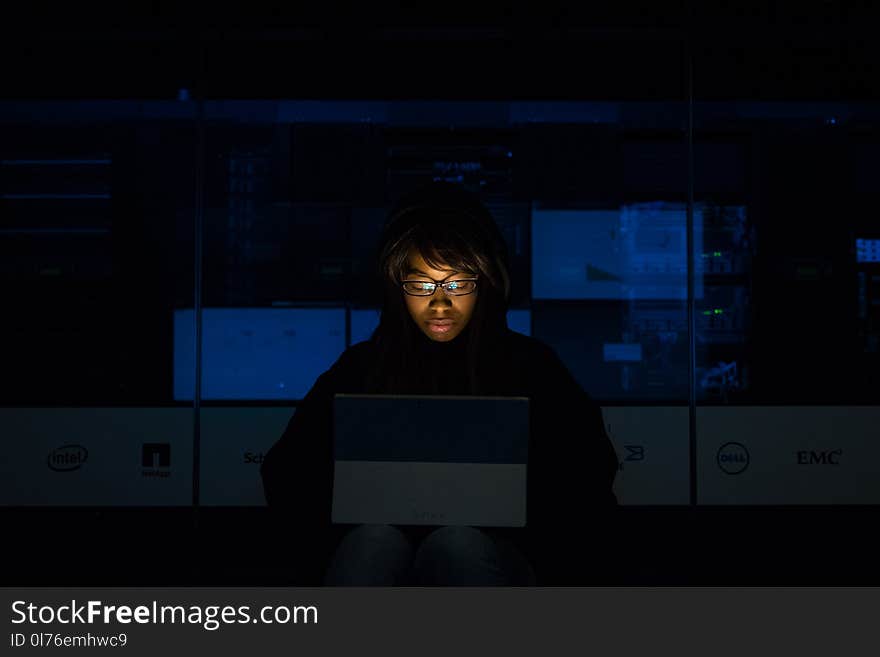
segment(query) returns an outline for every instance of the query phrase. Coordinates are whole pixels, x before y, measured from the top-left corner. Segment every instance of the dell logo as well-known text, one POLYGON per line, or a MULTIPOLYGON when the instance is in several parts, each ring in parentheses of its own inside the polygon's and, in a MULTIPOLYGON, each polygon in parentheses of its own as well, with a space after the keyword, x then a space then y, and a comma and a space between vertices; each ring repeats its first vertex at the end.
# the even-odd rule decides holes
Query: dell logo
POLYGON ((734 475, 739 474, 746 470, 749 464, 750 459, 748 450, 743 444, 735 442, 728 442, 721 446, 718 451, 716 456, 716 460, 719 467, 725 473, 734 475))

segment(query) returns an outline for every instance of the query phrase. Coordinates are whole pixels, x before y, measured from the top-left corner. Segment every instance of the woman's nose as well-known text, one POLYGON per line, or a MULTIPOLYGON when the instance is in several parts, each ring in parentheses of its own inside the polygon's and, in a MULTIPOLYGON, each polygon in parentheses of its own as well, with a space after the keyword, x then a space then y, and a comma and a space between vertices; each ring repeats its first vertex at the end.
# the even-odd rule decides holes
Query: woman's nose
POLYGON ((447 294, 445 290, 437 289, 434 294, 430 298, 429 305, 438 304, 444 304, 451 305, 452 301, 451 296, 447 294))

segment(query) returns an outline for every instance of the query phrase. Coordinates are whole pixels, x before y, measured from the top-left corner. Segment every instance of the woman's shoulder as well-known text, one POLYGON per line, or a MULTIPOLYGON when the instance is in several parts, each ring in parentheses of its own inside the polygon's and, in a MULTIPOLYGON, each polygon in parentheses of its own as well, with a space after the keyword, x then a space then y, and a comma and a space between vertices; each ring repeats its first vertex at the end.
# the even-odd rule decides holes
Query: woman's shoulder
POLYGON ((517 356, 530 366, 535 367, 543 365, 546 366, 557 362, 561 362, 557 353, 551 346, 539 339, 532 336, 508 329, 506 336, 509 352, 517 356))
POLYGON ((370 362, 375 353, 375 347, 373 341, 367 340, 352 344, 344 350, 333 364, 328 371, 335 378, 347 378, 354 374, 360 373, 366 368, 370 366, 370 362))
POLYGON ((340 358, 345 358, 354 361, 368 356, 374 353, 375 349, 375 343, 371 340, 365 340, 351 344, 343 353, 340 358))
POLYGON ((370 366, 370 359, 373 353, 372 344, 368 341, 363 341, 347 347, 328 368, 319 375, 310 390, 307 398, 325 396, 351 388, 355 383, 361 379, 363 374, 370 366))
POLYGON ((538 396, 547 395, 556 395, 563 391, 572 391, 583 392, 583 389, 574 377, 571 369, 563 360, 553 346, 537 338, 513 331, 508 329, 508 352, 512 355, 517 367, 538 396))

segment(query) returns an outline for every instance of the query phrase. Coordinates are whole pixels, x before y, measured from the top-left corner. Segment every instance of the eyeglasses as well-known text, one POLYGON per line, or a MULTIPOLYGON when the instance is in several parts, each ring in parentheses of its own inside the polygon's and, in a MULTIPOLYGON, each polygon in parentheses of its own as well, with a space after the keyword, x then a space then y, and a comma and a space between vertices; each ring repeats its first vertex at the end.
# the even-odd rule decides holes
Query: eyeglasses
POLYGON ((470 294, 476 290, 477 284, 477 278, 471 279, 461 279, 443 282, 435 281, 431 282, 421 281, 404 281, 401 283, 405 293, 412 296, 429 296, 433 295, 438 287, 442 287, 448 295, 457 296, 462 296, 470 294))

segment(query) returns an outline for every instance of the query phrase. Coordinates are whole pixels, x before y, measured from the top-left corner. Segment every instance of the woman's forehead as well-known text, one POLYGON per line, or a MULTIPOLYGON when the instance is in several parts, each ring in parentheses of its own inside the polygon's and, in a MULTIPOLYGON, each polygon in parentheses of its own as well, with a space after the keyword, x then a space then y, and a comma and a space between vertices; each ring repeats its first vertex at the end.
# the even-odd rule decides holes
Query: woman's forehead
POLYGON ((410 271, 420 271, 427 274, 436 273, 448 273, 458 271, 439 259, 435 263, 439 269, 433 269, 423 257, 419 251, 414 249, 409 255, 407 259, 407 266, 410 271))

